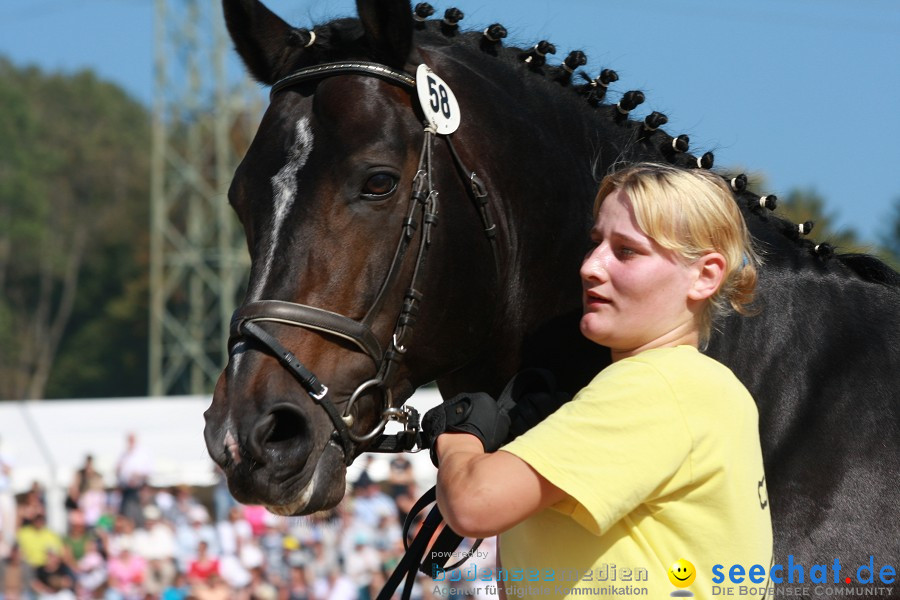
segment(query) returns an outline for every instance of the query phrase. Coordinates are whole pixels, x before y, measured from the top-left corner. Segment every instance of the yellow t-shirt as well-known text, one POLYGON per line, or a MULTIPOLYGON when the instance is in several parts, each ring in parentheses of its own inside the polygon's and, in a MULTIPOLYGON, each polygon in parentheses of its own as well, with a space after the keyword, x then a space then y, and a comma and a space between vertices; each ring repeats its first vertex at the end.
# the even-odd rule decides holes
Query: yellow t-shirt
POLYGON ((63 547, 61 538, 54 532, 46 527, 39 529, 29 526, 25 526, 20 529, 17 535, 17 541, 24 561, 33 567, 37 567, 42 566, 46 563, 48 550, 52 550, 58 554, 62 553, 63 547))
POLYGON ((767 573, 772 559, 772 535, 759 437, 757 408, 749 393, 727 367, 687 346, 648 350, 636 356, 617 361, 598 374, 591 383, 549 418, 501 449, 518 456, 569 497, 500 535, 501 566, 511 576, 523 568, 525 577, 503 583, 510 597, 545 596, 578 596, 590 591, 571 588, 606 588, 596 594, 639 597, 644 587, 651 598, 667 597, 677 589, 668 578, 667 569, 680 558, 688 559, 696 569, 696 580, 686 589, 699 598, 711 597, 713 564, 763 565, 767 573))

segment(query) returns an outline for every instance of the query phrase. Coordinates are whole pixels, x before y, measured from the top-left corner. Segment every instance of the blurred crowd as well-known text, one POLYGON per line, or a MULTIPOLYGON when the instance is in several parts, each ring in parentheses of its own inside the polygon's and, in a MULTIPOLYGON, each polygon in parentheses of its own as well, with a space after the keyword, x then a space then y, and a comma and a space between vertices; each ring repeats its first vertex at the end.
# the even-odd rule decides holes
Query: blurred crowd
MULTIPOLYGON (((400 455, 391 460, 388 478, 375 482, 366 468, 353 484, 348 496, 336 509, 307 517, 290 518, 276 517, 261 507, 240 505, 232 499, 223 480, 202 495, 192 487, 158 488, 150 485, 153 463, 131 434, 116 468, 116 485, 109 486, 88 455, 68 488, 65 501, 66 529, 56 532, 48 527, 45 493, 37 483, 25 494, 15 498, 10 491, 10 465, 0 457, 0 600, 35 599, 68 599, 141 600, 149 598, 214 600, 230 598, 253 600, 368 600, 375 597, 403 553, 401 525, 421 491, 417 489, 410 462, 400 455)), ((435 596, 434 581, 421 576, 412 597, 424 600, 435 596)))

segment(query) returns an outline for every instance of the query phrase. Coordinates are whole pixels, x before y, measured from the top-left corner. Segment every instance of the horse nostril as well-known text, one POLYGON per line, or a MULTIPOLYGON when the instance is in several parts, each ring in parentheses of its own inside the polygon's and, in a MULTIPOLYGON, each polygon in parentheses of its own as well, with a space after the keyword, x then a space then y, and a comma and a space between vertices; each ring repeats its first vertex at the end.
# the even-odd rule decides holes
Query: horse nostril
POLYGON ((272 411, 271 415, 275 420, 274 426, 268 436, 267 443, 271 445, 291 441, 298 436, 303 427, 305 422, 301 415, 293 410, 281 408, 272 411))
POLYGON ((308 439, 307 431, 308 427, 307 421, 298 408, 291 405, 283 404, 274 407, 261 419, 257 423, 250 438, 252 448, 258 459, 263 460, 267 457, 271 458, 273 453, 282 455, 297 450, 306 445, 304 441, 308 439))

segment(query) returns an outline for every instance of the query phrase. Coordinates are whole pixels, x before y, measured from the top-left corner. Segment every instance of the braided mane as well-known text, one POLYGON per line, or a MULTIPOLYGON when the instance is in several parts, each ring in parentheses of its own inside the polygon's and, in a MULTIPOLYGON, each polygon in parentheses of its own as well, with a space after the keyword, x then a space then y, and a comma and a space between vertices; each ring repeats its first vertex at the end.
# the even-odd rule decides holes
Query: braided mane
MULTIPOLYGON (((525 86, 555 86, 560 94, 569 94, 580 99, 584 109, 594 113, 593 118, 614 124, 625 132, 627 140, 613 166, 652 155, 671 164, 687 168, 713 169, 714 153, 706 152, 699 156, 689 151, 690 141, 688 135, 671 136, 661 128, 669 121, 665 114, 653 111, 641 121, 630 119, 630 113, 646 100, 643 92, 637 90, 625 91, 615 104, 606 98, 608 87, 618 80, 618 74, 610 68, 602 69, 595 78, 579 68, 587 65, 587 58, 581 50, 571 51, 560 65, 549 65, 548 57, 556 53, 555 45, 543 39, 529 49, 503 45, 508 30, 497 22, 480 31, 461 31, 459 25, 464 16, 458 8, 448 8, 440 18, 434 18, 435 9, 427 3, 418 3, 414 11, 416 38, 436 48, 458 46, 476 50, 514 69, 530 72, 523 80, 525 86)), ((773 213, 778 199, 773 195, 761 195, 748 189, 746 175, 720 174, 729 184, 755 238, 773 250, 794 250, 794 258, 822 270, 842 272, 872 283, 900 286, 900 274, 875 256, 859 253, 838 253, 830 243, 813 241, 807 237, 813 227, 813 222, 793 223, 773 213)), ((340 18, 310 29, 294 28, 288 35, 288 46, 307 47, 301 59, 292 69, 367 56, 378 61, 380 57, 365 46, 362 24, 355 18, 340 18)), ((605 173, 594 173, 598 180, 605 173)))

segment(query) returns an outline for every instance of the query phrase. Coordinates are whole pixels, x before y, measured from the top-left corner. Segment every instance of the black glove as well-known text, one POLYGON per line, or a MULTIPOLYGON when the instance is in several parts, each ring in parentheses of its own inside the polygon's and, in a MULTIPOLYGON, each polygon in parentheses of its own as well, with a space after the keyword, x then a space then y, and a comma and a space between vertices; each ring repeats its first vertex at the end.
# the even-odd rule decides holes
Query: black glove
POLYGON ((544 369, 531 368, 520 372, 511 379, 498 400, 501 409, 508 412, 511 421, 507 443, 541 422, 571 398, 569 394, 557 389, 555 378, 551 372, 544 369))
POLYGON ((506 441, 510 424, 509 416, 490 395, 480 392, 459 394, 428 411, 422 420, 423 445, 429 447, 432 462, 438 466, 435 444, 438 435, 447 432, 458 432, 472 434, 479 438, 483 445, 485 452, 494 452, 506 441))

